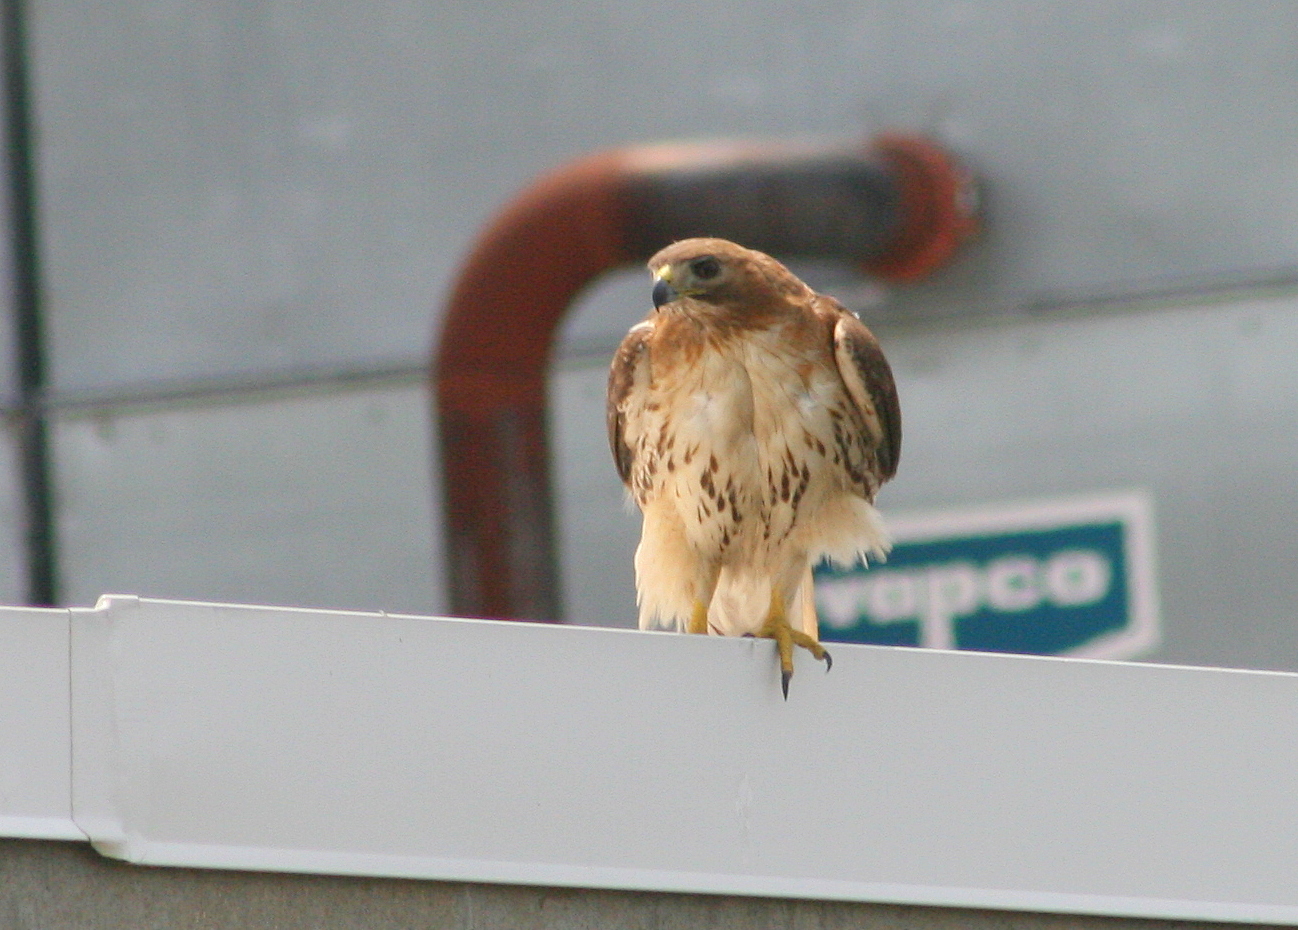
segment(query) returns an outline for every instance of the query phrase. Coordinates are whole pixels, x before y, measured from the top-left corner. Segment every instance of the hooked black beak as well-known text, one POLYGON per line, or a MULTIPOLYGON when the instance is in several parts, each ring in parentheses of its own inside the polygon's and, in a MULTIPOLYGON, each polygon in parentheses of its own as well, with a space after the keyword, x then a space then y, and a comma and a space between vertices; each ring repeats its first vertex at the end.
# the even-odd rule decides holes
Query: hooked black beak
POLYGON ((652 298, 654 307, 657 308, 676 299, 679 295, 675 289, 665 278, 660 278, 655 281, 652 291, 652 298))

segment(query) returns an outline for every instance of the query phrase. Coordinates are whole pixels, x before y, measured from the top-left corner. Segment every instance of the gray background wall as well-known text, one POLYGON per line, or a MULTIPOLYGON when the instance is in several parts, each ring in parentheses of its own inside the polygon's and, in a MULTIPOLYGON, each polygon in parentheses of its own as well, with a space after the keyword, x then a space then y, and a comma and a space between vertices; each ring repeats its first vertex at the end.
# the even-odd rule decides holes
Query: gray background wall
MULTIPOLYGON (((920 2, 490 3, 348 3, 35 0, 30 7, 52 400, 57 530, 64 603, 89 604, 102 592, 434 613, 444 610, 439 503, 422 369, 452 275, 478 230, 512 194, 541 172, 595 148, 673 138, 821 135, 854 138, 891 128, 924 131, 959 151, 984 181, 986 233, 956 264, 920 286, 884 291, 837 268, 803 268, 812 281, 867 312, 896 366, 908 431, 901 475, 880 499, 892 511, 1116 487, 1149 487, 1156 504, 1166 638, 1155 659, 1298 668, 1291 556, 1298 505, 1291 488, 1298 436, 1298 19, 1293 2, 920 2)), ((566 326, 554 377, 556 479, 568 616, 579 622, 629 624, 635 519, 624 511, 602 438, 602 369, 616 340, 648 307, 643 275, 628 272, 592 288, 566 326)), ((14 466, 5 445, 0 465, 0 600, 22 600, 14 466)))

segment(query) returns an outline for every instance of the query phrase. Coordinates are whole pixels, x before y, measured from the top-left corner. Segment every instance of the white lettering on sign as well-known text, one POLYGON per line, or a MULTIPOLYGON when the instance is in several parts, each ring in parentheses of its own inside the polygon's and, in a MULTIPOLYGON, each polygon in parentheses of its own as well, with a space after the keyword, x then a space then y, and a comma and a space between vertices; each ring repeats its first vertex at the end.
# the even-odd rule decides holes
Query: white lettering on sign
POLYGON ((1079 549, 1057 553, 1045 565, 1045 577, 1052 601, 1059 606, 1078 606, 1096 602, 1107 594, 1111 580, 1111 567, 1107 559, 1090 550, 1079 549))
POLYGON ((976 612, 980 603, 980 572, 974 564, 966 562, 955 562, 936 566, 915 574, 923 579, 921 627, 921 645, 928 648, 951 649, 955 644, 952 619, 976 612))
POLYGON ((1039 583, 1040 566, 1037 559, 1025 556, 1010 556, 995 560, 987 566, 985 594, 988 605, 994 609, 1005 612, 1016 612, 1033 609, 1042 601, 1042 587, 1039 583))
POLYGON ((932 648, 955 648, 954 620, 974 614, 984 607, 996 612, 1015 613, 1031 610, 1045 603, 1058 607, 1080 607, 1100 601, 1108 594, 1112 580, 1112 566, 1105 554, 1088 548, 1059 551, 1043 561, 1026 554, 1006 555, 980 566, 968 561, 941 563, 913 569, 872 568, 868 573, 821 580, 817 583, 817 603, 821 622, 830 628, 845 629, 856 625, 863 615, 876 625, 917 620, 921 628, 920 645, 932 648))

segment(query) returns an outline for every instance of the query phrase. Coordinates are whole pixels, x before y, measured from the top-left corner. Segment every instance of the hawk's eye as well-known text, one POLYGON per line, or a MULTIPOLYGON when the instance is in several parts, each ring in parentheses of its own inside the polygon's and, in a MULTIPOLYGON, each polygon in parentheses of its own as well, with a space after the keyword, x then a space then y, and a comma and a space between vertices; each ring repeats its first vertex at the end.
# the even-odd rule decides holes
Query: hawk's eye
POLYGON ((718 276, 721 270, 719 262, 714 257, 706 256, 695 260, 690 263, 690 269, 694 277, 701 281, 705 281, 710 280, 718 276))

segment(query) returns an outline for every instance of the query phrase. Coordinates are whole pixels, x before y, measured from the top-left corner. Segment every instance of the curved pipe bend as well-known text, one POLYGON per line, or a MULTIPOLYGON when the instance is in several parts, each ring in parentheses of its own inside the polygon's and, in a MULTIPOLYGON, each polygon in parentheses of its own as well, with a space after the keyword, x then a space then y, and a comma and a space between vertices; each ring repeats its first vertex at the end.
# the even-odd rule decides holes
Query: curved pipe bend
POLYGON ((542 177, 506 206, 478 239, 452 289, 433 369, 435 404, 441 442, 451 612, 457 615, 542 620, 560 619, 546 433, 546 383, 552 343, 563 316, 581 290, 605 271, 647 258, 672 240, 698 235, 720 236, 778 256, 836 259, 854 263, 884 280, 914 282, 947 262, 975 227, 971 178, 943 149, 920 137, 890 135, 867 146, 773 143, 706 143, 620 148, 581 158, 542 177))

